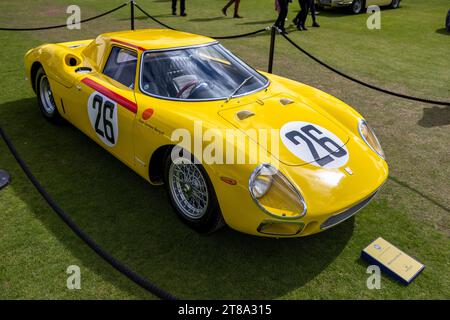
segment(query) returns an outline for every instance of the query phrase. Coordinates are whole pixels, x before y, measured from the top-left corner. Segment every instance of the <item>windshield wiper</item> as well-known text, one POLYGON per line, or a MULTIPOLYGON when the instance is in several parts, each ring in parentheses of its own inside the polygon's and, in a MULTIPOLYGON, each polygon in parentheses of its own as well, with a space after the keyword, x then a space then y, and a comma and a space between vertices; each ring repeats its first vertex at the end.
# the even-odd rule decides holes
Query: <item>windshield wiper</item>
POLYGON ((242 82, 228 97, 226 101, 227 102, 236 95, 237 92, 249 81, 255 77, 252 75, 250 76, 242 81, 242 82))

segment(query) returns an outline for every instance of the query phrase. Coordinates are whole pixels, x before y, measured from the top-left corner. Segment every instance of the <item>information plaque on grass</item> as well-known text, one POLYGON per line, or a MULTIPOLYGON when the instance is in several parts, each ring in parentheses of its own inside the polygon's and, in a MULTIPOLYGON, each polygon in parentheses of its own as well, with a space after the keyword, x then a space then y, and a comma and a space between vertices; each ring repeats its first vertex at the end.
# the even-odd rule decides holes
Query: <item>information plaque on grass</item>
POLYGON ((425 267, 423 264, 405 253, 387 241, 380 237, 379 237, 362 250, 361 255, 362 258, 372 264, 377 265, 387 274, 401 282, 407 285, 411 283, 420 273, 425 267))

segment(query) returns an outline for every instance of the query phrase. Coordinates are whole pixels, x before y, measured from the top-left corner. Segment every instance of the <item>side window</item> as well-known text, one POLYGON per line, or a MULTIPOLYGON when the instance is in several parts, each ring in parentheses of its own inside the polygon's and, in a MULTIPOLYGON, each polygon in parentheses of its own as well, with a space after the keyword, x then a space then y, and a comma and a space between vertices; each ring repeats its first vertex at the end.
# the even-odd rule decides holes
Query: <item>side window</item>
POLYGON ((137 56, 136 52, 122 48, 118 47, 113 47, 103 72, 105 75, 121 83, 127 87, 133 89, 135 80, 137 63, 137 56))

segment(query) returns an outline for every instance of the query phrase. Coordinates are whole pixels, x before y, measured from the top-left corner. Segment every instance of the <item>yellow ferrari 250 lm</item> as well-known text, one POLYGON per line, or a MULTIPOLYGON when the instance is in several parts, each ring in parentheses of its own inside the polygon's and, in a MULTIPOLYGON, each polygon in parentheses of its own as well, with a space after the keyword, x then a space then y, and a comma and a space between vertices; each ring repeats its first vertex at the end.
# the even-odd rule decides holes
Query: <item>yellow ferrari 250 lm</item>
POLYGON ((165 30, 138 30, 103 34, 92 40, 42 45, 27 52, 25 59, 26 73, 38 98, 38 105, 44 117, 53 122, 67 120, 152 184, 164 184, 175 211, 182 221, 199 232, 211 232, 225 223, 232 228, 249 234, 277 237, 295 237, 313 234, 330 228, 349 218, 372 200, 388 176, 388 166, 377 137, 360 114, 340 100, 309 86, 281 77, 254 70, 212 38, 182 32, 165 30), (208 151, 214 161, 201 159, 208 151), (236 139, 228 140, 230 131, 236 139), (220 152, 221 145, 227 152, 220 152))

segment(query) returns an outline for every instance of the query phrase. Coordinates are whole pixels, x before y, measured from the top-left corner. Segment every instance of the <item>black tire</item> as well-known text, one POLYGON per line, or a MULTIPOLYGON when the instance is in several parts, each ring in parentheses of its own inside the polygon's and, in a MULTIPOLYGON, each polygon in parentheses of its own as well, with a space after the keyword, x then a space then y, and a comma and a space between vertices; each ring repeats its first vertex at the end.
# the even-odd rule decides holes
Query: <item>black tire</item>
POLYGON ((390 8, 395 9, 399 8, 400 4, 400 0, 392 0, 391 5, 390 3, 390 8))
MULTIPOLYGON (((220 209, 219 205, 213 186, 205 169, 201 164, 188 164, 196 167, 197 169, 206 183, 207 195, 207 204, 205 212, 199 217, 194 219, 186 214, 178 203, 180 203, 176 199, 174 188, 174 179, 172 174, 171 176, 171 167, 175 165, 172 159, 171 154, 169 151, 164 166, 164 177, 165 187, 171 203, 177 215, 186 225, 200 233, 211 233, 219 229, 225 225, 220 209)), ((194 157, 190 155, 190 162, 193 163, 194 157)))
POLYGON ((350 8, 351 12, 354 14, 359 14, 363 12, 365 8, 365 1, 363 0, 354 0, 351 5, 350 8))
POLYGON ((59 124, 62 122, 62 118, 58 110, 55 102, 53 96, 47 76, 42 66, 37 72, 34 81, 35 85, 38 104, 40 110, 45 119, 52 123, 59 124), (49 86, 46 88, 43 86, 49 86))

